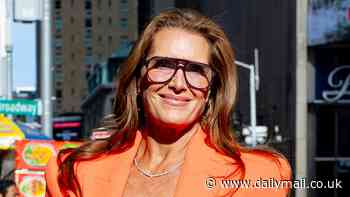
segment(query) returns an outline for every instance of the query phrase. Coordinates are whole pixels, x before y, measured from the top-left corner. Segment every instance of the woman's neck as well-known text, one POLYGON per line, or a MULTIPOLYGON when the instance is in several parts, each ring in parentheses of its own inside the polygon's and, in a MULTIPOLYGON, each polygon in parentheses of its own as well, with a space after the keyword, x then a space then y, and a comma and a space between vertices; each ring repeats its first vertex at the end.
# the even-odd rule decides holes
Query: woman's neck
POLYGON ((150 130, 150 127, 145 127, 143 131, 145 134, 141 142, 135 159, 136 159, 140 166, 149 171, 154 172, 160 172, 166 170, 170 167, 176 165, 180 163, 184 160, 185 154, 189 143, 191 139, 197 130, 201 128, 199 124, 195 124, 190 128, 186 132, 179 136, 177 132, 170 129, 164 130, 157 127, 157 131, 156 129, 150 130), (161 141, 162 137, 159 136, 159 134, 165 135, 167 140, 161 141), (171 131, 177 133, 177 134, 171 135, 171 131), (168 139, 173 136, 176 140, 168 139), (169 140, 172 143, 168 143, 169 140), (157 136, 153 135, 157 134, 157 136))

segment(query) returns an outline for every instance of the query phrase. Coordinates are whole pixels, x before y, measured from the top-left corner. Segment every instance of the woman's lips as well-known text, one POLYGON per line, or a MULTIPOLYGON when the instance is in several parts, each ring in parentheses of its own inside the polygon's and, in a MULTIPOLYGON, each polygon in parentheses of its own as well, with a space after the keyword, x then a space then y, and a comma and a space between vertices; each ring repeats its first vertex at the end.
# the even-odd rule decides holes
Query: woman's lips
POLYGON ((191 98, 184 96, 179 96, 168 94, 159 94, 161 98, 166 104, 174 106, 184 106, 188 104, 188 103, 191 99, 191 98))

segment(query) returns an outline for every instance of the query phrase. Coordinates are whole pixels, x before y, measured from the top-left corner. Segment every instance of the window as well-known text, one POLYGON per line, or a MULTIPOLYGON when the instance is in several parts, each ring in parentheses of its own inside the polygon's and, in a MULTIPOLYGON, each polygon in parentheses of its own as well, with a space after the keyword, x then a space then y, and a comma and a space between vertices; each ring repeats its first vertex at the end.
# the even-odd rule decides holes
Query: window
MULTIPOLYGON (((316 107, 316 131, 315 135, 316 139, 315 162, 315 176, 319 180, 325 181, 328 180, 333 180, 336 178, 342 181, 344 185, 348 184, 350 181, 350 151, 349 146, 350 132, 350 125, 348 122, 350 115, 350 107, 344 106, 321 105, 316 107)), ((340 196, 346 196, 350 191, 348 188, 339 189, 319 190, 315 191, 317 197, 340 196)))
POLYGON ((128 24, 128 19, 124 17, 120 18, 120 24, 122 28, 127 28, 128 24))
POLYGON ((110 34, 108 37, 108 43, 111 44, 113 43, 113 38, 110 34))
POLYGON ((60 64, 56 64, 55 67, 57 70, 61 70, 62 69, 62 65, 60 64))
POLYGON ((87 47, 91 47, 92 45, 91 38, 84 38, 84 46, 87 47))
POLYGON ((56 53, 57 51, 61 52, 62 50, 62 46, 57 46, 55 47, 56 53))
POLYGON ((102 23, 102 19, 99 15, 97 18, 97 23, 100 24, 102 23))
POLYGON ((85 31, 85 38, 91 38, 92 36, 92 32, 90 28, 87 28, 85 31))
POLYGON ((111 25, 112 23, 112 17, 110 15, 108 19, 108 24, 111 25))
POLYGON ((62 55, 62 51, 60 50, 56 50, 55 52, 55 56, 61 56, 62 55))
POLYGON ((100 34, 98 37, 98 42, 101 43, 102 41, 102 36, 100 34))
POLYGON ((98 61, 101 61, 102 59, 102 54, 99 53, 97 56, 98 61))
POLYGON ((124 11, 127 11, 128 9, 128 4, 127 0, 121 0, 120 3, 120 9, 124 11))
POLYGON ((56 9, 60 9, 61 7, 61 1, 60 0, 56 0, 55 3, 55 7, 56 9))
POLYGON ((71 53, 71 60, 74 60, 75 58, 75 53, 71 53))
POLYGON ((92 27, 92 23, 91 19, 86 19, 85 22, 85 27, 92 27))
POLYGON ((75 74, 75 70, 72 70, 71 73, 71 77, 74 78, 75 74))
POLYGON ((71 7, 74 7, 74 0, 72 0, 70 1, 71 7))
POLYGON ((62 90, 58 89, 57 91, 56 89, 56 96, 57 98, 61 98, 62 96, 62 90))
POLYGON ((56 70, 55 75, 54 74, 55 81, 63 81, 64 79, 64 75, 62 71, 63 70, 56 70))
POLYGON ((112 1, 110 0, 108 0, 108 5, 110 9, 112 6, 112 1))
POLYGON ((87 10, 91 10, 92 7, 91 2, 90 0, 86 0, 85 3, 85 9, 87 10))
POLYGON ((88 56, 89 55, 86 55, 84 61, 85 65, 90 65, 94 62, 93 61, 92 55, 88 56))
POLYGON ((63 62, 62 56, 55 56, 55 58, 54 63, 57 64, 62 64, 63 62))
POLYGON ((60 33, 56 33, 55 35, 55 39, 61 39, 62 37, 60 33))
POLYGON ((92 47, 90 46, 86 48, 86 56, 92 56, 92 47))
POLYGON ((56 30, 61 30, 62 28, 62 20, 57 18, 56 18, 55 22, 55 26, 56 30))
POLYGON ((73 35, 75 34, 71 35, 71 42, 74 43, 75 41, 75 35, 73 35))
POLYGON ((121 35, 120 38, 122 40, 128 40, 128 35, 121 35))
POLYGON ((73 87, 71 90, 71 95, 74 95, 75 93, 75 89, 73 87))
POLYGON ((73 24, 74 22, 74 17, 72 15, 70 18, 70 23, 73 24))
POLYGON ((56 104, 57 108, 61 108, 62 100, 61 98, 57 98, 56 96, 56 104))

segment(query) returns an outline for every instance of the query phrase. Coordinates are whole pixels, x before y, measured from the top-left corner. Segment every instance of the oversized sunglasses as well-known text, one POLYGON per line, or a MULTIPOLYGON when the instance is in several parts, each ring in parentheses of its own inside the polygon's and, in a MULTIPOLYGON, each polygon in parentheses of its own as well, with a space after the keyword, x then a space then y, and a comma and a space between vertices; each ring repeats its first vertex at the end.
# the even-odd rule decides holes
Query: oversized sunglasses
POLYGON ((167 83, 172 80, 178 70, 181 69, 183 70, 185 80, 188 86, 195 89, 206 90, 211 84, 215 73, 214 72, 211 67, 207 64, 176 58, 164 57, 155 56, 145 61, 145 65, 147 69, 147 76, 149 81, 153 83, 167 83))

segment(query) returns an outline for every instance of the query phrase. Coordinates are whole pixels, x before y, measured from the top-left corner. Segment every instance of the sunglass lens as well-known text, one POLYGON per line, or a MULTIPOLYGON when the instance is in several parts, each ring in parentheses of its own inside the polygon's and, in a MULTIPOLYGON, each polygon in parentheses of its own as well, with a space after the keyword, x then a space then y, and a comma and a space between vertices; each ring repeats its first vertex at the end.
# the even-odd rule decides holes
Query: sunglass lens
POLYGON ((148 74, 150 79, 155 82, 164 82, 168 80, 169 80, 176 68, 176 65, 170 61, 166 59, 154 59, 149 62, 149 69, 148 74))

